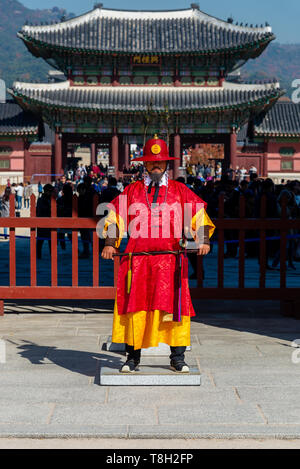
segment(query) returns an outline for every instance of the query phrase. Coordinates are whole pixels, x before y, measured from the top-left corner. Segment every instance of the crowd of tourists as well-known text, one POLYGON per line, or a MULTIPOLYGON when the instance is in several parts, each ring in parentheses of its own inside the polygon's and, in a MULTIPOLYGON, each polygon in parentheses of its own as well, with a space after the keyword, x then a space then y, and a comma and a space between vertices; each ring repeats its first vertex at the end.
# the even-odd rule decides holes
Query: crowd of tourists
POLYGON ((240 182, 246 178, 251 178, 254 174, 258 175, 258 169, 252 164, 248 170, 243 166, 239 167, 239 166, 234 167, 231 165, 227 170, 223 171, 221 162, 214 164, 203 164, 199 163, 196 165, 187 165, 186 172, 188 176, 193 176, 203 182, 208 181, 221 181, 223 174, 228 179, 238 181, 240 182))
MULTIPOLYGON (((207 212, 211 218, 218 218, 219 196, 224 194, 224 218, 240 218, 240 199, 243 195, 245 202, 245 218, 260 218, 263 213, 262 198, 266 199, 264 217, 269 218, 277 218, 281 217, 282 204, 285 198, 287 204, 286 211, 288 219, 300 219, 300 180, 288 181, 281 180, 281 184, 275 185, 272 179, 260 179, 254 174, 247 180, 231 179, 225 176, 220 180, 203 182, 196 178, 189 176, 187 180, 187 185, 208 203, 207 212)), ((273 230, 267 230, 267 269, 276 269, 280 261, 280 233, 273 230)), ((290 229, 287 250, 288 268, 295 269, 294 261, 300 261, 300 233, 290 229)), ((225 230, 225 237, 226 245, 225 258, 238 258, 239 234, 237 230, 225 230)), ((246 232, 246 257, 259 257, 259 231, 246 232)))
MULTIPOLYGON (((262 179, 258 177, 256 172, 250 172, 250 176, 241 178, 240 174, 231 168, 219 177, 202 178, 201 168, 199 174, 178 178, 178 181, 186 185, 208 203, 207 213, 213 219, 218 217, 219 198, 220 194, 224 194, 224 215, 228 218, 240 218, 240 200, 243 195, 245 199, 245 217, 250 218, 259 218, 261 214, 261 197, 266 196, 266 210, 265 217, 270 218, 278 218, 281 214, 281 202, 285 196, 287 200, 287 217, 292 218, 300 218, 300 181, 283 181, 278 186, 270 179, 262 179)), ((50 200, 53 193, 57 199, 57 210, 58 216, 65 217, 72 216, 72 196, 75 192, 79 198, 78 212, 79 217, 88 217, 93 216, 93 199, 96 193, 100 202, 108 202, 124 191, 127 185, 143 177, 140 167, 135 168, 135 172, 118 179, 107 175, 107 171, 102 173, 91 167, 87 168, 81 165, 76 177, 71 179, 68 174, 63 176, 51 184, 38 184, 37 216, 44 217, 50 216, 50 200)), ((9 216, 9 195, 14 192, 15 196, 16 211, 29 206, 29 200, 33 191, 31 183, 11 184, 9 182, 0 200, 0 213, 3 218, 9 216)), ((267 269, 276 269, 280 261, 279 253, 280 249, 279 233, 268 229, 267 236, 267 269)), ((287 250, 288 265, 291 269, 295 268, 294 262, 300 259, 300 247, 299 234, 290 231, 287 250)), ((225 258, 236 258, 238 254, 238 230, 225 230, 225 239, 226 243, 225 258)), ((259 253, 259 232, 246 232, 246 257, 258 257, 259 253)), ((81 230, 81 237, 83 245, 81 257, 90 257, 90 230, 81 230)), ((50 238, 50 230, 38 229, 38 257, 41 257, 43 241, 50 238)), ((65 233, 59 232, 58 238, 62 248, 65 248, 65 233)), ((8 238, 8 230, 4 230, 4 236, 8 238)), ((70 238, 72 233, 67 233, 70 238)))
POLYGON ((15 197, 15 206, 16 210, 21 210, 24 208, 28 208, 29 210, 30 204, 30 198, 34 191, 33 192, 33 187, 31 183, 30 182, 18 183, 19 184, 13 183, 11 185, 10 179, 8 179, 7 182, 6 187, 5 189, 6 193, 13 194, 15 197))
MULTIPOLYGON (((75 170, 69 167, 65 169, 64 173, 64 177, 73 182, 77 185, 78 184, 83 181, 86 176, 92 177, 94 183, 100 183, 103 179, 107 178, 109 169, 107 165, 100 164, 96 165, 97 164, 86 166, 88 165, 79 164, 75 170)), ((135 165, 131 164, 129 167, 123 166, 122 170, 124 179, 130 181, 132 176, 141 175, 145 167, 141 164, 135 165)))

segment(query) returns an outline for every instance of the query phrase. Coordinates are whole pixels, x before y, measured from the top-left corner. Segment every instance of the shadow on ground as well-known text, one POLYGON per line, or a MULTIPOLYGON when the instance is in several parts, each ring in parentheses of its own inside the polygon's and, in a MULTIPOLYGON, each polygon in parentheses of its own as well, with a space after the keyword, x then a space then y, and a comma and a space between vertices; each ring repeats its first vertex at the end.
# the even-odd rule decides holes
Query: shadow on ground
POLYGON ((115 354, 109 354, 95 353, 83 351, 79 351, 70 349, 63 349, 53 346, 41 346, 30 341, 21 340, 21 344, 17 344, 12 340, 8 339, 7 341, 17 346, 17 353, 23 358, 28 360, 31 364, 40 366, 52 364, 68 370, 72 372, 91 377, 95 377, 94 385, 100 385, 100 368, 107 367, 119 370, 124 362, 124 358, 121 353, 115 354))

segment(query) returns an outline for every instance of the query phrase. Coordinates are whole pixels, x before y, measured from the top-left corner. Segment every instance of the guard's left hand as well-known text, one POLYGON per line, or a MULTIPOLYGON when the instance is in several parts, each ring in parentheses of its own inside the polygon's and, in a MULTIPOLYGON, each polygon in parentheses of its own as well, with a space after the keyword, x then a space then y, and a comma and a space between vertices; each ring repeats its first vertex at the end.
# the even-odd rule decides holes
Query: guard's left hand
POLYGON ((210 245, 205 244, 200 246, 199 245, 198 255, 205 256, 209 254, 210 250, 210 245))

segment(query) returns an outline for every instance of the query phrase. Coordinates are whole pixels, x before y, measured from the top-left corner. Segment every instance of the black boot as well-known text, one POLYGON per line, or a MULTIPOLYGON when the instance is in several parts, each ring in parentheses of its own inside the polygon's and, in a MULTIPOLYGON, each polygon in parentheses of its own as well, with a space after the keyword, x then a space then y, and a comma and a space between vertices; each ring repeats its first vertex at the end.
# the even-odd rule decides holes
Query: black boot
POLYGON ((120 371, 120 372, 125 373, 132 373, 138 371, 139 371, 138 366, 140 362, 141 353, 141 349, 136 350, 135 351, 133 346, 126 345, 127 359, 125 363, 122 367, 120 371))
POLYGON ((170 359, 171 360, 170 367, 173 371, 181 373, 189 373, 189 367, 185 362, 185 355, 186 347, 169 347, 171 348, 171 352, 170 359))

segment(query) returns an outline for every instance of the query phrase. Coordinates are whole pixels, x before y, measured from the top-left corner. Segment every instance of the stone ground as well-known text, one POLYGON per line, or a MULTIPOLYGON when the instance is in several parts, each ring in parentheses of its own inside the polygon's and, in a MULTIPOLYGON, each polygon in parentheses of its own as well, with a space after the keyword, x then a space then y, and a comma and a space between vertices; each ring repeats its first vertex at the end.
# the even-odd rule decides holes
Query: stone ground
POLYGON ((68 439, 27 439, 25 438, 19 439, 8 438, 0 439, 0 449, 103 449, 108 450, 149 449, 153 453, 153 449, 178 450, 190 451, 197 449, 279 449, 299 449, 299 440, 277 440, 231 439, 224 440, 218 439, 203 439, 177 440, 179 439, 170 440, 166 439, 162 440, 157 440, 149 439, 145 440, 113 439, 98 439, 92 438, 88 439, 82 438, 80 440, 72 438, 68 439))
MULTIPOLYGON (((0 364, 1 387, 0 398, 0 444, 15 445, 21 444, 11 438, 68 438, 68 445, 77 444, 71 439, 81 437, 83 445, 100 445, 117 438, 119 447, 148 447, 131 440, 159 440, 159 447, 167 447, 171 439, 188 440, 190 445, 203 445, 207 440, 207 447, 217 447, 234 445, 244 447, 264 445, 288 445, 300 446, 300 363, 293 363, 291 354, 300 359, 300 351, 292 347, 292 342, 300 337, 300 321, 280 317, 278 302, 254 302, 210 301, 194 302, 198 314, 192 325, 192 351, 187 354, 188 364, 198 364, 202 374, 202 387, 99 387, 99 371, 101 366, 119 366, 124 359, 124 355, 105 351, 102 346, 111 332, 113 303, 109 301, 96 303, 40 302, 33 306, 28 302, 7 302, 5 306, 6 315, 0 319, 0 337, 6 343, 6 363, 0 364)), ((168 365, 168 357, 144 357, 143 363, 168 365)))
MULTIPOLYGON (((187 354, 189 364, 199 366, 202 374, 202 386, 197 388, 177 387, 100 387, 99 382, 100 366, 119 366, 124 359, 124 355, 105 351, 102 346, 111 332, 113 303, 109 301, 92 303, 84 302, 5 302, 5 317, 0 318, 0 337, 6 344, 6 363, 0 363, 0 447, 79 447, 78 438, 82 447, 129 448, 231 448, 300 447, 300 364, 292 363, 292 353, 300 357, 291 342, 300 338, 300 322, 280 316, 278 302, 253 302, 212 301, 195 302, 197 316, 192 325, 192 351, 187 354)), ((30 268, 28 230, 17 230, 17 285, 28 285, 30 268)), ((71 243, 67 242, 66 252, 58 246, 58 285, 71 285, 71 243)), ((205 260, 205 286, 217 286, 217 250, 215 246, 213 252, 205 260)), ((42 260, 37 262, 38 285, 50 285, 50 260, 48 250, 45 242, 42 260)), ((8 261, 9 243, 0 237, 0 285, 8 285, 9 267, 8 261)), ((238 259, 225 259, 225 286, 238 286, 238 259)), ((79 260, 79 285, 92 285, 92 260, 79 260)), ((258 286, 258 265, 256 259, 246 259, 246 287, 258 286)), ((113 285, 112 262, 100 260, 100 285, 113 285)), ((287 286, 299 287, 300 263, 295 271, 287 270, 287 286)), ((279 271, 267 272, 267 286, 279 286, 279 271)), ((145 364, 168 365, 168 358, 147 358, 145 364)))

